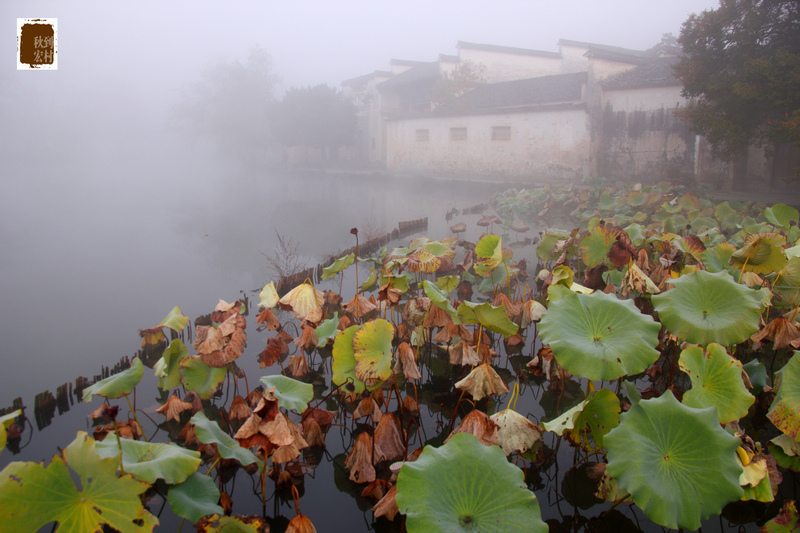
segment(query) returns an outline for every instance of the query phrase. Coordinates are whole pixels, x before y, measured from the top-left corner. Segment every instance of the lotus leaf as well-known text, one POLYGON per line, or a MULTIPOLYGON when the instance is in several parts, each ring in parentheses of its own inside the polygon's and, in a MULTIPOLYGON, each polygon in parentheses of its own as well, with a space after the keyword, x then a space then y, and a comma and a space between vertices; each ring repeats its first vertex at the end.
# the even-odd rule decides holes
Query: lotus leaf
POLYGON ((456 310, 452 305, 448 298, 446 293, 435 284, 425 280, 423 283, 423 288, 426 295, 434 305, 448 313, 456 324, 460 323, 456 310))
POLYGON ((706 345, 714 342, 724 345, 737 344, 745 340, 758 330, 758 324, 761 308, 756 291, 738 284, 725 272, 711 273, 701 270, 667 281, 675 287, 658 295, 652 296, 651 300, 662 322, 672 334, 691 343, 706 345))
POLYGON ((218 424, 208 419, 203 412, 198 412, 192 417, 190 421, 194 426, 197 439, 204 444, 216 444, 218 452, 222 458, 229 459, 236 459, 244 466, 255 463, 261 465, 261 462, 251 451, 241 447, 238 442, 227 433, 220 428, 218 424))
POLYGON ((374 268, 370 268, 370 273, 366 281, 363 282, 361 286, 361 291, 367 291, 373 288, 376 284, 378 280, 378 273, 374 268))
POLYGON ((164 351, 161 358, 153 367, 155 374, 159 379, 158 383, 158 387, 163 390, 171 389, 179 386, 181 382, 180 365, 183 360, 189 357, 188 349, 180 339, 174 339, 164 351))
POLYGON ((800 302, 800 257, 791 257, 783 268, 774 275, 768 276, 773 281, 772 290, 776 297, 774 301, 775 308, 787 308, 796 307, 800 302))
POLYGON ((83 390, 83 402, 91 402, 94 394, 110 399, 114 399, 122 397, 132 392, 143 376, 143 364, 138 357, 132 360, 130 368, 126 370, 99 381, 83 390))
POLYGON ((616 240, 617 232, 609 226, 603 225, 598 225, 580 242, 581 258, 586 265, 591 268, 605 262, 608 263, 607 256, 613 244, 616 240))
POLYGON ((777 233, 758 233, 749 235, 745 240, 744 246, 731 255, 730 264, 740 270, 764 274, 780 270, 787 263, 782 247, 785 243, 785 237, 777 233))
POLYGON ((206 515, 215 514, 223 514, 224 510, 218 503, 220 496, 220 492, 214 481, 207 475, 195 472, 182 483, 171 486, 167 495, 168 502, 175 514, 192 522, 196 522, 206 515))
POLYGON ((716 407, 720 423, 725 424, 745 416, 756 399, 747 390, 742 379, 742 364, 728 354, 724 347, 713 342, 705 349, 697 346, 687 348, 681 352, 679 363, 680 369, 690 375, 693 387, 685 393, 682 400, 684 404, 694 408, 716 407))
POLYGON ((113 458, 119 454, 120 444, 122 449, 122 462, 125 473, 131 475, 135 478, 151 484, 155 483, 157 479, 162 479, 169 484, 181 483, 196 471, 201 461, 199 452, 180 447, 172 443, 167 444, 137 441, 130 439, 118 439, 116 435, 110 435, 105 440, 96 444, 96 453, 102 458, 113 458))
POLYGON ((542 423, 542 427, 548 431, 552 431, 559 435, 567 436, 572 442, 579 443, 587 450, 592 448, 588 438, 590 433, 597 447, 603 447, 603 436, 619 424, 620 410, 621 410, 619 400, 612 391, 605 389, 600 389, 575 406, 570 409, 554 420, 542 423))
POLYGON ((642 372, 658 358, 659 353, 656 349, 660 327, 650 316, 640 313, 631 300, 618 300, 615 296, 597 292, 589 295, 571 292, 552 302, 540 323, 540 332, 543 342, 549 344, 559 364, 572 374, 594 380, 611 380, 630 374, 642 372))
POLYGON ((521 469, 509 463, 501 449, 496 446, 483 446, 472 434, 460 433, 452 436, 448 443, 438 448, 426 446, 417 461, 404 463, 398 476, 396 501, 401 513, 406 514, 406 527, 409 532, 490 532, 527 531, 546 533, 549 527, 542 521, 538 502, 534 494, 527 489, 521 469))
POLYGON ((480 324, 490 330, 508 337, 515 334, 519 329, 517 325, 510 321, 506 313, 505 306, 495 307, 487 303, 483 303, 479 304, 466 301, 462 301, 457 309, 458 315, 461 321, 466 324, 480 324))
POLYGON ((313 309, 319 308, 321 306, 320 302, 324 301, 324 294, 314 288, 312 284, 303 283, 294 288, 281 298, 279 302, 284 305, 289 305, 295 313, 296 317, 302 320, 313 309))
POLYGON ((792 225, 793 221, 796 225, 800 220, 800 214, 797 209, 782 203, 779 203, 765 209, 764 214, 768 221, 772 224, 788 231, 792 225))
POLYGON ((487 396, 508 393, 508 388, 505 383, 491 366, 487 363, 483 363, 475 368, 464 378, 455 384, 455 387, 470 393, 476 402, 487 396))
POLYGON ((181 310, 178 306, 175 306, 161 322, 158 327, 167 327, 179 333, 185 328, 188 322, 188 318, 184 316, 181 310))
POLYGON ((268 391, 275 387, 273 394, 278 400, 279 406, 289 410, 294 410, 298 413, 303 413, 314 396, 313 387, 311 384, 302 382, 282 375, 262 376, 260 380, 268 391))
POLYGON ((511 409, 506 409, 491 416, 490 419, 498 426, 498 444, 503 450, 506 456, 512 453, 524 453, 533 447, 541 438, 541 433, 542 429, 522 415, 511 409))
POLYGON ((444 258, 453 259, 455 256, 455 251, 452 246, 453 245, 440 241, 430 241, 421 245, 420 248, 438 258, 444 258))
POLYGON ((323 268, 323 273, 321 279, 324 280, 331 279, 350 266, 354 264, 355 260, 355 254, 351 253, 343 257, 336 259, 332 265, 323 268))
POLYGON ((475 266, 475 271, 478 275, 485 276, 503 262, 503 258, 501 238, 495 235, 490 234, 484 236, 476 245, 475 252, 480 261, 475 266))
POLYGON ((697 409, 679 403, 669 390, 658 398, 640 401, 621 417, 619 426, 608 433, 603 440, 608 452, 608 473, 617 480, 621 489, 630 493, 634 501, 651 520, 666 527, 696 529, 700 528, 700 521, 712 514, 718 514, 726 504, 739 499, 743 493, 738 480, 742 471, 734 454, 741 441, 721 428, 715 408, 697 409))
POLYGON ((797 531, 800 524, 795 502, 791 500, 786 500, 777 515, 766 523, 760 530, 764 533, 791 533, 797 531))
POLYGON ((138 481, 129 475, 117 476, 118 458, 99 459, 95 452, 95 441, 84 432, 78 432, 76 439, 64 450, 63 457, 56 455, 46 469, 42 463, 20 462, 10 463, 0 474, 0 523, 3 530, 25 532, 39 531, 45 524, 56 521, 60 531, 99 531, 104 523, 124 533, 138 533, 152 531, 159 520, 143 508, 139 495, 148 489, 149 484, 138 481), (81 489, 76 488, 66 464, 80 476, 81 489))
POLYGON ((270 309, 276 306, 280 299, 274 284, 274 282, 270 282, 264 286, 262 290, 259 294, 259 306, 266 309, 270 309))
POLYGON ((379 385, 391 375, 392 345, 392 340, 394 333, 394 326, 389 322, 383 319, 377 319, 367 323, 355 332, 352 343, 356 364, 354 369, 356 377, 367 385, 373 387, 379 385))
POLYGON ((544 261, 547 261, 553 259, 552 255, 555 247, 558 241, 570 238, 570 233, 562 230, 554 230, 550 229, 545 231, 536 249, 536 253, 538 258, 544 261))
POLYGON ((795 350, 793 355, 783 368, 776 373, 777 377, 776 385, 777 393, 767 415, 774 425, 784 433, 793 439, 800 441, 800 352, 795 350))
POLYGON ((196 392, 201 399, 208 399, 215 394, 219 386, 225 378, 227 371, 225 367, 218 368, 209 366, 198 357, 189 357, 182 362, 180 366, 180 371, 183 378, 183 385, 187 390, 196 392))
POLYGON ((365 386, 364 382, 357 378, 355 374, 356 361, 353 346, 353 338, 355 334, 362 326, 358 325, 354 325, 349 327, 337 335, 334 342, 332 353, 333 358, 332 367, 332 381, 334 385, 340 386, 344 386, 349 383, 354 387, 352 392, 359 393, 365 391, 365 386))
POLYGON ((14 421, 17 417, 21 415, 22 411, 19 409, 12 412, 2 416, 0 416, 0 454, 5 447, 7 440, 7 429, 14 421))
POLYGON ((315 331, 317 338, 317 347, 323 347, 327 345, 328 341, 336 336, 339 319, 338 312, 335 312, 333 317, 324 321, 317 327, 315 331))
POLYGON ((210 516, 202 518, 195 526, 199 533, 260 533, 265 531, 263 518, 258 516, 222 516, 215 514, 210 516))

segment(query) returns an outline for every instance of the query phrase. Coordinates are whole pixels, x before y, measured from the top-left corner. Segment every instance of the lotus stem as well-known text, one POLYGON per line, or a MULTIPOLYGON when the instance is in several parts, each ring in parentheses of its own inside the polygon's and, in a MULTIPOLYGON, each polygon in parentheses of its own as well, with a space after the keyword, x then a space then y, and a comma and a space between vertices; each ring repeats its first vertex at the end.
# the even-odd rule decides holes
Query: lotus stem
POLYGON ((120 454, 120 474, 125 476, 123 461, 121 443, 119 431, 117 423, 115 417, 111 419, 114 426, 118 447, 120 454))
POLYGON ((220 460, 222 456, 218 456, 217 458, 212 464, 207 472, 207 474, 208 476, 220 460))
POLYGON ((297 489, 295 485, 293 484, 291 488, 292 488, 292 495, 294 502, 296 514, 299 515, 301 514, 299 508, 299 494, 297 489))
POLYGON ((182 518, 182 519, 179 526, 178 533, 180 533, 181 530, 185 520, 185 518, 182 518))
POLYGON ((627 493, 620 498, 608 509, 602 514, 602 517, 605 517, 607 515, 620 504, 630 497, 632 495, 629 493, 627 493))
MULTIPOLYGON (((129 397, 126 393, 125 397, 134 418, 134 420, 139 427, 139 428, 142 432, 142 435, 145 440, 145 441, 149 442, 149 440, 144 432, 143 428, 138 419, 135 410, 131 404, 129 397)), ((135 389, 134 387, 134 391, 135 393, 135 389)))
POLYGON ((746 258, 741 270, 740 275, 738 279, 737 283, 741 283, 741 280, 745 269, 747 265, 749 260, 749 256, 746 258))

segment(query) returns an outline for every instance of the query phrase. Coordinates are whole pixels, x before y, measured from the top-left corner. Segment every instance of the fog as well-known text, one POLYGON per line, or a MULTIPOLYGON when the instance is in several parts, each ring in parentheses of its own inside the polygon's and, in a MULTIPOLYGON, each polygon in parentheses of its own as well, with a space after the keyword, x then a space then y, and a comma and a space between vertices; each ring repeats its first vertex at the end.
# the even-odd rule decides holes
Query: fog
MULTIPOLYGON (((431 61, 441 54, 455 54, 457 40, 555 51, 559 37, 639 49, 650 48, 668 31, 677 35, 688 14, 717 6, 710 0, 680 1, 424 2, 40 2, 4 0, 0 6, 0 26, 6 45, 13 41, 17 18, 58 18, 58 71, 18 71, 9 45, 0 58, 0 289, 4 308, 0 316, 0 408, 22 394, 28 403, 35 392, 93 372, 138 348, 137 329, 153 326, 177 303, 191 317, 210 311, 218 298, 231 299, 268 281, 264 257, 275 246, 275 231, 296 239, 311 261, 351 244, 347 228, 373 221, 390 231, 397 222, 486 200, 487 189, 440 184, 421 195, 414 184, 387 183, 370 176, 339 181, 294 182, 219 142, 234 135, 257 140, 255 133, 231 123, 211 138, 186 127, 186 104, 207 86, 212 66, 246 62, 254 47, 270 55, 275 99, 289 88, 324 83, 336 86, 345 79, 387 68, 391 58, 431 61)), ((220 111, 212 100, 203 112, 220 111)))

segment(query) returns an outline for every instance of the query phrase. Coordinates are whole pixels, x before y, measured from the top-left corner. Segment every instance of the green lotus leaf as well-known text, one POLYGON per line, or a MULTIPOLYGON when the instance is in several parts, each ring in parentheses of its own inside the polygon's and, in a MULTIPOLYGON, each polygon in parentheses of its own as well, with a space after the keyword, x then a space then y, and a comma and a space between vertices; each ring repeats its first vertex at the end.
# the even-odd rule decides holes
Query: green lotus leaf
POLYGON ((333 317, 324 321, 317 327, 315 331, 317 338, 317 345, 319 348, 326 346, 329 340, 336 336, 339 319, 338 312, 335 312, 333 317))
POLYGON ((756 399, 745 388, 742 376, 742 364, 728 354, 724 347, 712 342, 706 349, 696 346, 684 349, 681 353, 679 361, 680 370, 689 374, 693 387, 685 392, 682 401, 685 405, 697 408, 716 407, 720 423, 724 424, 744 417, 756 399))
POLYGON ((735 229, 741 220, 741 214, 732 208, 727 201, 717 205, 715 208, 714 213, 715 218, 720 222, 720 226, 725 230, 735 229))
POLYGON ((558 241, 570 238, 570 233, 565 231, 548 229, 544 232, 536 249, 536 253, 538 258, 544 261, 547 261, 553 259, 552 255, 555 247, 558 241))
POLYGON ((681 211, 681 206, 677 203, 677 199, 673 200, 674 204, 672 202, 668 203, 666 202, 662 204, 661 209, 664 212, 668 214, 675 214, 681 211))
POLYGON ((769 379, 767 376, 766 367, 758 359, 754 359, 743 365, 742 369, 747 373, 754 390, 756 394, 760 394, 769 383, 769 379))
POLYGON ((117 476, 118 458, 99 459, 95 452, 95 441, 84 432, 78 432, 76 439, 63 451, 70 468, 80 476, 81 489, 76 488, 63 457, 56 455, 46 469, 42 463, 22 462, 13 462, 0 472, 0 526, 4 531, 23 532, 39 531, 46 523, 58 522, 58 531, 71 532, 100 531, 104 523, 123 533, 136 533, 151 532, 159 520, 144 509, 139 495, 149 489, 149 484, 138 481, 129 475, 117 476))
POLYGON ((674 288, 652 296, 651 300, 662 322, 672 334, 691 343, 707 345, 713 342, 728 346, 742 342, 747 339, 758 330, 758 324, 761 308, 756 292, 735 282, 726 272, 713 273, 699 270, 668 281, 674 288))
POLYGON ((779 203, 765 209, 764 214, 768 221, 772 224, 788 231, 792 225, 791 222, 800 223, 800 214, 797 209, 782 203, 779 203))
POLYGON ((639 248, 643 244, 646 237, 646 228, 639 224, 635 223, 627 226, 623 229, 629 236, 633 245, 639 248))
POLYGON ((456 324, 461 323, 456 310, 452 305, 448 298, 448 295, 436 285, 424 279, 423 284, 423 288, 426 295, 431 301, 432 304, 445 311, 451 316, 456 324))
POLYGON ((403 293, 407 292, 414 281, 413 277, 408 272, 404 272, 401 274, 393 274, 389 275, 381 274, 380 279, 381 285, 387 285, 391 288, 398 289, 403 293))
POLYGON ((777 308, 793 308, 800 304, 800 257, 792 257, 788 261, 776 274, 767 276, 772 282, 772 290, 775 296, 774 305, 777 308))
POLYGON ((749 235, 745 240, 744 246, 731 255, 730 264, 739 270, 743 270, 763 274, 781 270, 787 262, 782 247, 785 243, 785 237, 777 233, 759 233, 749 235))
POLYGON ((616 239, 616 233, 607 226, 603 226, 597 225, 580 243, 581 258, 586 265, 591 268, 607 261, 607 255, 616 239))
POLYGON ((778 465, 783 468, 787 468, 795 472, 800 472, 800 443, 785 434, 782 434, 770 440, 769 445, 770 451, 775 458, 778 465))
POLYGON ((263 528, 264 523, 262 518, 257 516, 242 517, 240 516, 222 516, 215 514, 207 518, 202 531, 205 533, 259 533, 265 530, 263 528))
POLYGON ((175 306, 161 322, 157 327, 167 327, 179 333, 185 328, 188 322, 188 317, 184 316, 181 310, 178 306, 175 306))
POLYGON ((118 440, 116 435, 110 434, 105 440, 96 444, 96 453, 102 458, 112 458, 119 455, 119 441, 122 449, 122 462, 125 473, 130 475, 139 480, 152 484, 158 479, 162 479, 169 484, 181 483, 196 471, 201 461, 200 452, 180 447, 172 443, 167 444, 146 442, 123 438, 118 440))
POLYGON ((479 240, 475 247, 475 253, 479 260, 475 265, 475 273, 481 276, 486 276, 499 265, 503 262, 503 256, 501 238, 490 233, 479 240))
POLYGON ((421 245, 420 248, 438 258, 446 257, 452 260, 455 256, 455 251, 451 245, 440 241, 431 241, 421 245))
POLYGON ((218 503, 220 496, 220 492, 214 480, 207 475, 195 472, 182 483, 171 486, 167 495, 168 502, 175 514, 192 522, 196 522, 206 515, 215 514, 223 514, 224 510, 218 503))
POLYGON ((615 197, 610 195, 608 191, 603 191, 600 196, 598 200, 598 210, 603 211, 610 211, 617 205, 618 199, 615 197))
POLYGON ((626 194, 623 200, 628 206, 638 207, 646 203, 648 199, 648 195, 640 191, 633 190, 626 194))
POLYGON ((696 210, 700 208, 700 203, 698 199, 695 195, 691 194, 687 194, 679 197, 678 205, 685 211, 691 211, 696 210))
POLYGON ((730 265, 730 259, 732 255, 736 250, 734 246, 726 242, 718 244, 711 248, 707 248, 701 255, 702 260, 707 271, 714 273, 723 271, 727 271, 734 275, 739 273, 734 267, 730 265))
POLYGON ((116 399, 131 393, 143 376, 143 364, 138 357, 133 359, 130 368, 97 382, 83 390, 83 402, 91 402, 94 394, 110 399, 116 399))
POLYGON ((278 304, 280 298, 275 287, 274 282, 270 282, 264 286, 262 290, 259 294, 259 307, 266 309, 270 309, 274 307, 278 304))
POLYGON ((549 344, 557 361, 573 375, 594 380, 612 380, 626 375, 639 373, 655 362, 660 353, 656 350, 660 325, 649 316, 639 312, 632 300, 618 300, 615 296, 597 292, 589 295, 570 293, 551 303, 540 323, 540 334, 543 342, 549 344))
POLYGON ((189 357, 188 349, 180 339, 174 339, 164 351, 161 358, 153 367, 155 374, 159 379, 158 383, 158 387, 163 390, 168 390, 180 386, 181 382, 180 365, 183 360, 189 357))
POLYGON ((215 394, 219 386, 225 378, 227 372, 226 367, 215 368, 208 365, 198 357, 190 357, 181 362, 180 369, 183 385, 187 390, 196 392, 201 399, 209 399, 215 394))
POLYGON ((265 386, 265 390, 269 391, 274 387, 274 395, 278 400, 279 406, 289 410, 294 410, 298 413, 303 413, 314 396, 313 386, 309 383, 305 383, 283 375, 262 376, 260 380, 265 386))
POLYGON ((634 501, 653 522, 671 528, 699 529, 701 520, 712 514, 719 514, 726 504, 739 499, 743 493, 738 481, 742 470, 735 456, 740 440, 720 427, 715 408, 697 409, 680 404, 668 389, 660 398, 639 401, 621 416, 620 425, 605 436, 604 443, 607 449, 608 473, 617 480, 621 489, 630 493, 634 501))
POLYGON ((373 288, 376 284, 378 280, 378 274, 375 268, 371 268, 370 273, 366 281, 363 282, 361 286, 361 291, 367 291, 373 288))
POLYGON ((354 264, 355 260, 355 254, 351 253, 343 257, 336 259, 332 265, 323 268, 322 280, 331 279, 350 266, 354 264))
POLYGON ((394 333, 394 326, 389 322, 383 319, 376 319, 365 324, 354 334, 352 344, 356 363, 355 368, 355 374, 357 378, 369 386, 378 386, 391 375, 392 349, 392 341, 394 333))
POLYGON ((514 335, 519 329, 518 325, 510 321, 506 313, 505 306, 494 307, 488 303, 483 303, 479 304, 467 301, 462 301, 457 309, 458 315, 461 321, 466 324, 480 324, 490 330, 508 337, 514 335))
POLYGON ((603 438, 608 432, 619 424, 621 406, 618 398, 611 390, 601 389, 590 395, 583 401, 552 421, 542 423, 542 427, 559 435, 566 436, 573 442, 579 443, 587 450, 595 448, 590 444, 589 435, 593 438, 596 447, 603 447, 603 438))
POLYGON ((536 533, 547 533, 548 527, 542 520, 538 502, 534 494, 527 489, 521 469, 508 462, 505 455, 498 446, 485 446, 479 443, 476 437, 467 433, 458 433, 440 448, 426 446, 417 461, 404 463, 398 476, 396 501, 400 512, 406 515, 406 528, 411 533, 459 532, 504 533, 511 531, 528 531, 536 533))
POLYGON ((448 276, 442 276, 436 279, 435 284, 440 290, 444 292, 446 296, 451 292, 457 288, 461 280, 459 276, 450 275, 448 276))
POLYGON ((519 269, 515 266, 506 264, 504 267, 496 268, 483 277, 477 287, 477 290, 482 293, 491 294, 498 288, 508 287, 510 280, 514 278, 519 271, 519 269))
POLYGON ((767 416, 778 429, 793 439, 800 441, 800 352, 795 350, 793 355, 783 368, 776 373, 777 378, 776 383, 777 393, 768 412, 767 416))
POLYGON ((800 522, 794 500, 785 500, 783 506, 776 516, 765 523, 761 530, 764 533, 789 533, 796 532, 800 527, 800 522))
POLYGON ((7 429, 14 421, 17 417, 21 415, 22 411, 19 409, 12 412, 2 416, 0 416, 0 454, 5 447, 7 440, 7 429))
POLYGON ((341 386, 345 385, 349 382, 354 387, 353 392, 360 394, 365 390, 365 384, 355 376, 356 361, 353 346, 353 338, 355 334, 362 326, 360 325, 355 325, 349 327, 337 335, 335 339, 332 351, 333 362, 332 363, 332 381, 334 385, 341 386))
POLYGON ((420 250, 411 255, 406 265, 406 271, 413 272, 432 273, 437 271, 440 267, 442 263, 441 259, 424 250, 420 250))
POLYGON ((208 419, 202 411, 194 414, 190 421, 194 425, 197 439, 204 444, 216 444, 218 450, 221 457, 227 459, 236 459, 244 466, 255 463, 261 466, 262 462, 249 450, 241 447, 238 442, 234 439, 226 432, 221 429, 218 424, 208 419))

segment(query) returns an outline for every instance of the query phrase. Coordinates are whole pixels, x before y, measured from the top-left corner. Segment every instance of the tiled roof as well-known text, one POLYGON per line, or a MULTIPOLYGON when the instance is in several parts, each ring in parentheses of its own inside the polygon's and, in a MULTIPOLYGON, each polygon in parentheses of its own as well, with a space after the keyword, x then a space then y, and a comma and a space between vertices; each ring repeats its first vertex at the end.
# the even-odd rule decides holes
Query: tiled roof
POLYGON ((605 90, 617 90, 641 88, 675 86, 679 86, 683 84, 673 74, 672 66, 678 61, 677 57, 659 57, 647 59, 647 62, 628 71, 611 77, 603 82, 602 85, 605 90))
POLYGON ((371 79, 379 77, 390 77, 393 75, 387 71, 381 71, 377 70, 373 72, 368 74, 367 74, 348 79, 341 82, 341 85, 346 86, 352 86, 354 87, 365 83, 371 79))
POLYGON ((418 83, 422 81, 433 81, 440 78, 439 62, 419 62, 419 64, 401 73, 394 76, 390 79, 378 84, 379 90, 397 87, 410 84, 418 83))
POLYGON ((561 46, 566 46, 582 48, 587 48, 591 51, 625 55, 643 57, 649 56, 648 52, 639 50, 628 49, 620 47, 606 45, 579 41, 564 39, 560 39, 557 43, 561 46))
POLYGON ((418 66, 427 64, 428 62, 412 60, 408 60, 392 58, 389 63, 392 65, 412 66, 418 66))
POLYGON ((560 102, 573 102, 582 100, 582 88, 587 79, 587 72, 562 74, 481 85, 460 98, 462 108, 478 109, 491 109, 506 108, 560 102))
POLYGON ((486 44, 473 43, 462 41, 457 42, 457 48, 461 48, 481 50, 518 55, 523 55, 553 58, 557 59, 561 57, 559 53, 520 48, 486 44))
POLYGON ((456 55, 440 54, 439 57, 439 61, 447 62, 456 63, 460 62, 460 58, 456 55))

